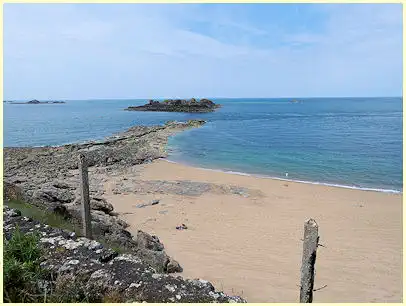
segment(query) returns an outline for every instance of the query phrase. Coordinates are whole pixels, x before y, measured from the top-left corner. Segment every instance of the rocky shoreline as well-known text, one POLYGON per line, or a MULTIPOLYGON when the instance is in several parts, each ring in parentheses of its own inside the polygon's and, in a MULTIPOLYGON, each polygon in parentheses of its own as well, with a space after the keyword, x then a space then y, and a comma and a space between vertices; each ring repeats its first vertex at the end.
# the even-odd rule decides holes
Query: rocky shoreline
POLYGON ((182 268, 177 262, 166 254, 162 245, 157 237, 148 237, 150 241, 155 241, 156 247, 148 249, 126 230, 128 226, 124 221, 120 220, 114 211, 112 205, 103 198, 105 178, 113 173, 121 173, 132 166, 142 164, 167 155, 165 148, 169 136, 182 130, 202 126, 205 122, 200 120, 192 120, 184 123, 178 122, 169 122, 161 126, 135 126, 124 132, 101 141, 67 145, 55 147, 15 148, 4 148, 4 200, 19 200, 56 213, 76 224, 81 223, 78 160, 78 153, 84 153, 89 166, 89 176, 92 224, 93 235, 95 239, 101 238, 113 244, 121 246, 131 251, 160 272, 181 272, 182 268))
MULTIPOLYGON (((3 224, 5 240, 9 241, 17 227, 21 233, 40 235, 39 246, 43 251, 39 262, 43 272, 37 284, 42 292, 61 294, 77 301, 84 300, 91 302, 145 302, 152 303, 156 302, 219 303, 245 303, 245 299, 235 296, 229 296, 221 292, 217 292, 211 283, 200 279, 186 280, 179 276, 175 277, 161 273, 149 265, 139 256, 132 254, 121 254, 104 246, 98 242, 81 237, 77 237, 75 233, 53 228, 46 224, 42 224, 26 217, 22 216, 20 211, 3 206, 3 224)), ((142 240, 144 244, 149 245, 148 236, 143 236, 142 240)), ((150 248, 154 248, 157 244, 150 244, 150 248)))
POLYGON ((126 131, 99 141, 94 141, 78 144, 72 144, 54 147, 4 147, 4 161, 3 194, 5 202, 16 200, 33 205, 44 211, 55 213, 79 228, 81 221, 78 158, 79 153, 83 153, 86 157, 88 164, 93 239, 121 248, 139 259, 158 273, 173 273, 183 271, 181 264, 166 254, 164 244, 157 238, 139 230, 133 235, 127 230, 128 224, 114 211, 113 207, 103 196, 110 187, 113 194, 173 194, 189 196, 198 196, 207 192, 223 194, 234 194, 244 197, 250 196, 256 192, 243 187, 186 181, 164 181, 142 180, 139 175, 145 165, 157 159, 167 157, 166 148, 168 137, 184 130, 200 127, 206 123, 202 120, 191 120, 187 122, 170 121, 163 125, 151 126, 134 126, 126 131))

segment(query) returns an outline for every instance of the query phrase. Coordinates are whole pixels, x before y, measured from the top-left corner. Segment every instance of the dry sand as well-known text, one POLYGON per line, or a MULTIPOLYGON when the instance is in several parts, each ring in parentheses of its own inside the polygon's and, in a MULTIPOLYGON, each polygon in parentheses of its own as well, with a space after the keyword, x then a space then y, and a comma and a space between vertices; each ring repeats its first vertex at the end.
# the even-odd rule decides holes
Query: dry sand
POLYGON ((250 302, 298 302, 303 230, 303 222, 311 217, 319 223, 320 243, 326 246, 318 249, 316 267, 315 288, 328 286, 314 293, 314 302, 402 302, 402 195, 298 183, 210 171, 159 160, 145 166, 140 175, 141 180, 187 180, 241 186, 261 191, 262 195, 246 197, 240 195, 207 193, 196 197, 189 197, 170 194, 143 194, 115 195, 107 190, 106 198, 110 200, 117 212, 125 213, 121 217, 132 225, 129 229, 134 233, 138 228, 157 235, 164 244, 168 254, 178 260, 184 268, 183 276, 190 278, 201 278, 211 281, 219 291, 243 296, 250 302), (138 209, 135 205, 159 198, 160 204, 138 209), (190 228, 180 231, 174 228, 183 222, 190 228))

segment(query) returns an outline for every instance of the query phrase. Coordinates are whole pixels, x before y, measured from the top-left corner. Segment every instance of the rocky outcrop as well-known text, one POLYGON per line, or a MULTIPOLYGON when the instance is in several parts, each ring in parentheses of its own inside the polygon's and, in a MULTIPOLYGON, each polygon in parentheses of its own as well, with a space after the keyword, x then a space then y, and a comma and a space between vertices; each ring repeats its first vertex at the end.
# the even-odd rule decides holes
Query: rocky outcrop
POLYGON ((200 113, 212 112, 216 109, 220 107, 220 105, 216 104, 212 101, 207 99, 202 99, 199 101, 193 98, 189 100, 179 99, 171 99, 162 101, 150 100, 147 104, 140 106, 131 106, 125 109, 131 111, 147 111, 170 112, 177 112, 200 113))
MULTIPOLYGON (((9 240, 17 226, 22 233, 34 233, 40 236, 39 246, 43 250, 40 264, 44 271, 42 278, 39 282, 44 291, 74 295, 75 299, 90 302, 173 302, 192 302, 196 303, 207 302, 246 302, 242 298, 235 296, 229 296, 221 292, 216 292, 212 284, 203 280, 186 280, 181 277, 173 277, 167 274, 162 274, 136 254, 121 254, 105 247, 99 242, 81 237, 77 237, 75 233, 52 228, 23 216, 19 211, 3 206, 3 221, 4 237, 9 240)), ((156 238, 143 233, 139 237, 139 244, 150 250, 159 250, 163 247, 156 238)), ((170 268, 174 264, 170 263, 170 268)))
MULTIPOLYGON (((262 193, 258 190, 251 189, 244 187, 203 182, 184 180, 167 181, 165 180, 142 180, 131 178, 126 180, 116 181, 114 186, 113 193, 119 194, 120 193, 135 193, 141 194, 147 192, 155 194, 172 194, 184 196, 199 196, 205 193, 226 194, 235 194, 243 197, 256 196, 262 196, 262 193)), ((152 204, 150 203, 138 204, 136 208, 141 208, 152 204)))
MULTIPOLYGON (((113 206, 101 197, 94 196, 90 198, 92 225, 92 233, 95 238, 103 239, 107 243, 117 246, 137 255, 152 266, 158 271, 171 273, 178 272, 182 272, 181 266, 172 258, 167 255, 162 244, 156 236, 152 236, 139 230, 135 238, 131 233, 126 230, 128 224, 113 214, 113 206)), ((80 229, 81 220, 80 198, 74 196, 71 188, 64 185, 59 188, 45 184, 41 189, 36 190, 31 198, 26 196, 21 196, 22 193, 21 188, 7 182, 4 189, 4 197, 6 200, 17 199, 24 199, 24 201, 41 205, 47 210, 59 215, 70 222, 75 228, 80 229)))
POLYGON ((113 206, 102 197, 103 191, 103 182, 95 172, 108 168, 125 169, 132 165, 136 165, 162 157, 166 157, 165 145, 169 135, 193 127, 201 126, 205 122, 200 120, 192 120, 184 123, 170 122, 161 126, 136 126, 125 132, 98 142, 91 142, 55 147, 19 148, 4 148, 4 185, 3 192, 5 200, 20 200, 61 215, 75 225, 79 224, 81 220, 78 163, 78 153, 85 153, 89 165, 90 197, 93 236, 123 248, 142 258, 158 271, 167 272, 181 272, 181 266, 173 259, 169 257, 152 236, 151 240, 156 243, 145 243, 145 235, 134 237, 125 229, 129 226, 114 213, 113 206))
MULTIPOLYGON (((204 125, 204 120, 191 120, 187 122, 170 122, 160 126, 135 126, 124 132, 108 138, 102 141, 97 141, 53 147, 16 148, 10 147, 4 149, 4 183, 13 184, 20 188, 22 197, 36 198, 43 202, 69 202, 72 198, 72 191, 77 190, 79 181, 78 170, 78 153, 84 153, 90 170, 102 169, 125 168, 129 166, 140 164, 168 156, 165 149, 168 137, 180 131, 204 125), (35 194, 38 189, 43 189, 35 194)), ((95 195, 100 190, 98 182, 91 180, 95 177, 90 174, 90 192, 95 195)))

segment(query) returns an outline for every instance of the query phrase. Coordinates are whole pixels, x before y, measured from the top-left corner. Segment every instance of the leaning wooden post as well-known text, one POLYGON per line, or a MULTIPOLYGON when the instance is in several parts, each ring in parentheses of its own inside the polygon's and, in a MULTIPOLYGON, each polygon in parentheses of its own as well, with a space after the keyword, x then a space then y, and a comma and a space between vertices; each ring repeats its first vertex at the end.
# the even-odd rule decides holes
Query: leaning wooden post
POLYGON ((80 178, 81 200, 82 221, 83 229, 83 234, 87 239, 92 239, 91 219, 90 208, 89 190, 88 175, 88 169, 84 154, 80 153, 79 156, 79 172, 80 178))
POLYGON ((310 219, 305 222, 304 227, 304 233, 303 252, 301 272, 300 300, 300 303, 312 303, 313 299, 314 277, 314 269, 316 258, 316 253, 318 245, 319 240, 318 231, 318 226, 315 220, 310 219))

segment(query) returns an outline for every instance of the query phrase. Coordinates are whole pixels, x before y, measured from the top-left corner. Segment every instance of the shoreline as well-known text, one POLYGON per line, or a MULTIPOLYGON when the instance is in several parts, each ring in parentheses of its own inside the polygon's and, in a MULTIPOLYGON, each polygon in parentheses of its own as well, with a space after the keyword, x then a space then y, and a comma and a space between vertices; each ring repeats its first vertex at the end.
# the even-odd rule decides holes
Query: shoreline
POLYGON ((365 191, 374 192, 395 194, 399 194, 403 195, 403 191, 392 189, 385 189, 365 187, 360 187, 348 185, 343 185, 339 184, 310 181, 290 179, 288 179, 272 176, 250 173, 236 171, 202 167, 186 163, 187 162, 182 162, 170 160, 170 154, 168 157, 159 159, 171 163, 177 164, 198 169, 228 174, 232 174, 257 178, 278 180, 279 181, 293 182, 297 183, 315 185, 319 185, 329 187, 348 189, 365 191))
POLYGON ((250 302, 296 302, 298 295, 297 283, 300 278, 300 267, 302 250, 303 222, 310 217, 315 219, 319 225, 320 241, 326 248, 320 247, 317 253, 315 288, 329 286, 315 294, 315 302, 400 302, 402 294, 402 194, 375 192, 278 180, 197 168, 167 161, 163 157, 143 166, 134 178, 128 174, 115 176, 105 183, 105 196, 122 218, 130 225, 129 231, 133 233, 140 229, 160 237, 168 250, 168 254, 179 260, 184 270, 180 275, 187 278, 199 277, 212 282, 215 287, 229 294, 236 293, 250 302), (214 186, 198 194, 177 193, 179 189, 187 190, 193 185, 205 184, 214 186), (134 188, 146 182, 157 182, 153 188, 134 188), (142 208, 136 206, 158 199, 159 204, 142 208), (122 188, 122 192, 115 194, 114 189, 126 183, 129 189, 122 188), (189 228, 180 232, 174 227, 183 223, 189 228), (232 186, 244 192, 230 192, 232 186), (221 189, 213 187, 220 185, 227 187, 221 189), (221 276, 217 271, 224 271, 221 276), (160 188, 164 182, 166 187, 160 188))
MULTIPOLYGON (((217 288, 227 293, 240 295, 251 302, 295 302, 298 295, 297 282, 300 278, 300 259, 302 251, 303 221, 312 216, 320 226, 321 242, 328 247, 318 250, 316 288, 328 284, 328 288, 318 291, 314 301, 337 302, 400 301, 401 297, 402 241, 402 194, 376 192, 296 182, 211 169, 202 169, 168 161, 168 137, 184 130, 201 125, 203 121, 149 127, 135 126, 125 132, 106 137, 104 141, 45 148, 4 148, 5 175, 2 182, 14 184, 23 191, 28 200, 42 200, 45 207, 56 200, 69 209, 80 209, 76 204, 79 178, 76 156, 79 152, 87 152, 92 165, 89 169, 91 197, 101 198, 112 205, 115 216, 124 222, 113 224, 120 230, 113 233, 114 241, 125 241, 127 236, 117 236, 123 226, 135 237, 139 230, 156 235, 165 245, 165 252, 181 264, 183 277, 208 279, 217 288), (189 229, 180 231, 175 227, 183 222, 189 229), (157 206, 139 206, 159 199, 157 206), (50 190, 53 198, 46 196, 50 190)), ((118 222, 115 217, 102 213, 108 222, 118 222)))
MULTIPOLYGON (((293 179, 288 179, 275 176, 253 173, 243 172, 231 170, 226 170, 219 168, 207 168, 181 161, 175 161, 170 159, 170 146, 167 144, 165 148, 167 155, 166 157, 158 158, 158 160, 164 160, 168 162, 204 170, 246 176, 290 182, 314 185, 318 185, 330 187, 375 192, 395 194, 399 194, 403 195, 403 190, 389 189, 384 188, 362 187, 357 186, 323 182, 293 179)), ((104 136, 81 141, 75 141, 53 145, 27 146, 6 146, 2 149, 38 149, 55 148, 67 146, 92 144, 105 141, 117 137, 126 130, 121 130, 109 136, 104 136)), ((130 128, 137 127, 140 125, 130 126, 130 128)))

